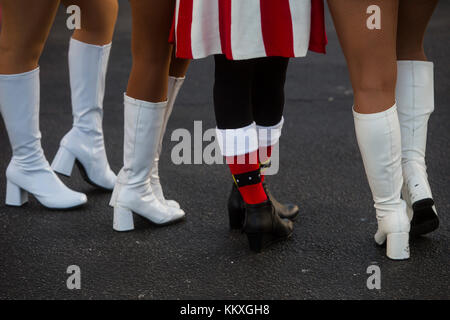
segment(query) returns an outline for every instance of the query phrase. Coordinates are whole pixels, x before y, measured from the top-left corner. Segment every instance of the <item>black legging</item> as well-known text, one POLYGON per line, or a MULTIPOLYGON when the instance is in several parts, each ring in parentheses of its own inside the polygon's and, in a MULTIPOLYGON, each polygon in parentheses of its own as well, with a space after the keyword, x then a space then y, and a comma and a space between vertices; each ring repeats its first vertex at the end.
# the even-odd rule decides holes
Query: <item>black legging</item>
POLYGON ((272 126, 278 124, 282 118, 285 100, 284 91, 287 70, 289 59, 281 57, 272 57, 235 61, 229 60, 223 55, 215 55, 215 74, 214 97, 215 113, 217 125, 219 129, 232 129, 241 128, 249 125, 253 122, 261 126, 272 126))

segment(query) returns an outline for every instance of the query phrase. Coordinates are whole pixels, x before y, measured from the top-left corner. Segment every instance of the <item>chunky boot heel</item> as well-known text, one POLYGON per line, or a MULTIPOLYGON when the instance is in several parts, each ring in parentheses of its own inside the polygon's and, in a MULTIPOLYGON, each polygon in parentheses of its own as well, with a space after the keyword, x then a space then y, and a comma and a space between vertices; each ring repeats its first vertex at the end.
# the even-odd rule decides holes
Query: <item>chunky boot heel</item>
POLYGON ((255 234, 247 234, 250 250, 259 253, 265 248, 271 245, 272 244, 272 240, 273 238, 271 234, 261 233, 257 233, 255 234))
POLYGON ((439 219, 435 211, 434 206, 434 202, 432 198, 420 200, 414 203, 412 207, 413 212, 413 216, 411 222, 411 227, 410 236, 415 237, 429 233, 435 230, 439 227, 439 219))
POLYGON ((239 191, 234 182, 228 199, 228 205, 227 203, 228 210, 230 229, 242 229, 243 227, 245 216, 245 204, 239 191))
MULTIPOLYGON (((408 183, 403 184, 402 192, 402 196, 405 200, 407 204, 407 211, 411 224, 410 236, 414 238, 435 231, 439 226, 439 219, 436 210, 434 201, 432 198, 431 191, 426 177, 413 176, 409 178, 408 183)), ((410 172, 414 170, 411 165, 405 171, 410 172)), ((415 169, 415 171, 420 172, 420 167, 419 169, 415 169)))
POLYGON ((114 210, 114 215, 113 230, 121 232, 130 231, 134 230, 134 225, 133 214, 131 210, 120 207, 115 207, 114 210))
POLYGON ((5 200, 6 205, 13 206, 21 206, 28 201, 28 192, 24 190, 15 184, 7 180, 6 195, 6 202, 5 200))
POLYGON ((73 154, 63 147, 60 147, 53 161, 51 166, 54 171, 63 175, 70 177, 75 163, 76 158, 73 154))
POLYGON ((230 210, 230 208, 228 212, 229 214, 229 225, 231 230, 233 230, 242 229, 243 225, 244 215, 241 210, 230 210))
POLYGON ((395 260, 404 260, 410 258, 409 245, 409 232, 403 232, 401 233, 391 233, 387 235, 386 246, 386 253, 388 258, 395 260))

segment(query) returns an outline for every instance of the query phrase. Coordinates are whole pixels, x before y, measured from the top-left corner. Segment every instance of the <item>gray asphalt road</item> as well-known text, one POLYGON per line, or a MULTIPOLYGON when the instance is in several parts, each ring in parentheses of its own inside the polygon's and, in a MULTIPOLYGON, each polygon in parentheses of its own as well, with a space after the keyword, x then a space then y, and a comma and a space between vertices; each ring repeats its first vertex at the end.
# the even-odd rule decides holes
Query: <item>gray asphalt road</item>
MULTIPOLYGON (((87 193, 90 202, 82 209, 66 212, 45 211, 34 199, 21 209, 4 207, 5 171, 11 155, 4 126, 0 127, 0 298, 89 299, 97 298, 166 299, 260 299, 368 299, 450 298, 449 275, 450 149, 449 66, 450 2, 441 1, 427 34, 427 53, 436 65, 436 110, 430 121, 428 152, 429 175, 441 221, 439 230, 412 243, 410 261, 394 262, 386 259, 383 249, 375 247, 372 236, 376 229, 375 214, 355 138, 351 109, 352 95, 344 60, 330 19, 328 19, 329 43, 327 56, 311 54, 308 58, 291 62, 287 85, 286 125, 281 142, 281 170, 277 176, 269 178, 273 191, 281 201, 295 200, 302 208, 292 239, 257 255, 249 252, 246 238, 238 232, 230 232, 227 225, 226 200, 232 181, 226 166, 190 165, 174 166, 170 160, 170 151, 175 144, 167 135, 162 160, 162 178, 167 196, 178 200, 187 213, 186 222, 165 228, 157 228, 138 218, 136 232, 119 234, 112 231, 112 211, 108 204, 110 195, 95 190, 82 180, 77 169, 71 179, 63 179, 72 188, 87 193), (79 265, 82 273, 82 290, 73 291, 66 289, 66 270, 69 265, 79 265), (382 290, 368 290, 366 269, 371 265, 377 265, 381 268, 382 290)), ((41 61, 42 97, 41 112, 41 127, 45 152, 50 161, 56 153, 60 139, 71 126, 71 116, 67 61, 67 51, 70 34, 65 27, 65 13, 60 11, 41 61)), ((108 155, 113 169, 117 172, 122 164, 123 121, 122 98, 130 68, 130 13, 127 1, 121 1, 121 10, 112 52, 105 104, 105 131, 108 155)), ((169 133, 178 128, 186 128, 192 132, 194 120, 202 120, 204 129, 214 127, 212 100, 213 63, 210 58, 192 64, 168 128, 169 133)))

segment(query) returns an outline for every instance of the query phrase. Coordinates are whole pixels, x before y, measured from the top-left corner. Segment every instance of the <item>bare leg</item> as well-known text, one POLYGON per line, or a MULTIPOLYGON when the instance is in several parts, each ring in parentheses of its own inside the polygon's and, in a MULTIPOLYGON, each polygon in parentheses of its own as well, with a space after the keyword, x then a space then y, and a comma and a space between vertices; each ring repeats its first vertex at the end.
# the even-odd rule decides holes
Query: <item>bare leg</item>
POLYGON ((377 2, 381 9, 382 26, 380 30, 369 30, 366 26, 367 15, 365 10, 374 2, 367 0, 328 0, 329 5, 337 31, 348 65, 355 98, 355 110, 360 113, 374 113, 383 111, 392 106, 395 102, 396 60, 396 40, 398 0, 381 0, 377 2))
POLYGON ((71 5, 76 5, 80 7, 81 11, 81 29, 74 31, 73 38, 82 42, 95 45, 104 45, 110 43, 112 40, 113 34, 118 12, 118 4, 117 0, 62 0, 62 3, 67 7, 71 5))
POLYGON ((426 61, 427 59, 424 51, 423 44, 425 32, 430 19, 436 7, 438 0, 400 0, 399 5, 398 23, 397 44, 397 60, 411 60, 426 61))
POLYGON ((168 42, 175 5, 175 1, 171 0, 130 0, 132 11, 133 22, 132 31, 132 44, 133 64, 127 90, 127 95, 136 99, 154 102, 159 102, 167 100, 167 88, 171 57, 172 53, 172 47, 168 42))
POLYGON ((39 60, 59 5, 59 0, 43 0, 39 1, 19 0, 0 0, 0 4, 3 12, 2 31, 0 37, 0 74, 14 74, 26 72, 37 68, 39 60))
POLYGON ((184 59, 180 59, 175 57, 175 50, 173 50, 169 74, 171 77, 180 78, 184 77, 186 75, 190 62, 190 60, 184 59))

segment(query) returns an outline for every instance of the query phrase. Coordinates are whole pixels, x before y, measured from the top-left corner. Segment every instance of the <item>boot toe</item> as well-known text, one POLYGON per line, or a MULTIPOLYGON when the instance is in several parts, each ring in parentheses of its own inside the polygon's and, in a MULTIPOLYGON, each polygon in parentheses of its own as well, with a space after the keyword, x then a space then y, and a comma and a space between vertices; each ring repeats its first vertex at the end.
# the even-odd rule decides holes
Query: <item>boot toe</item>
POLYGON ((285 218, 291 220, 295 220, 297 217, 299 213, 299 208, 297 205, 293 204, 288 204, 284 205, 284 207, 285 209, 280 213, 280 217, 285 218))
POLYGON ((87 196, 85 194, 77 192, 74 192, 73 199, 73 204, 74 208, 76 206, 82 205, 87 203, 87 196))
POLYGON ((75 208, 83 205, 87 203, 87 197, 85 194, 70 190, 70 189, 63 194, 56 194, 52 195, 52 199, 37 199, 46 207, 52 209, 60 209, 62 210, 75 208))
POLYGON ((63 209, 68 209, 78 207, 87 203, 87 197, 85 194, 78 192, 70 190, 65 196, 66 197, 61 197, 61 203, 59 203, 58 208, 63 209))
POLYGON ((159 225, 163 226, 171 224, 179 221, 184 218, 185 214, 183 210, 174 208, 170 208, 169 214, 166 215, 156 223, 159 225))
POLYGON ((173 208, 180 209, 180 206, 178 202, 174 200, 166 200, 166 205, 173 208))
POLYGON ((185 213, 182 209, 176 208, 172 208, 172 220, 175 221, 184 218, 186 214, 185 213))

